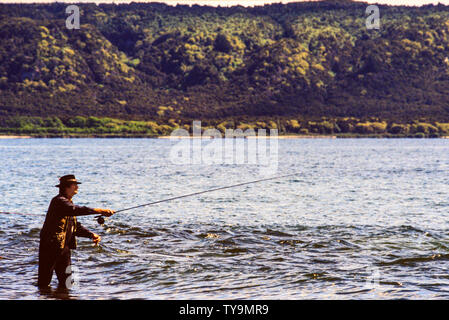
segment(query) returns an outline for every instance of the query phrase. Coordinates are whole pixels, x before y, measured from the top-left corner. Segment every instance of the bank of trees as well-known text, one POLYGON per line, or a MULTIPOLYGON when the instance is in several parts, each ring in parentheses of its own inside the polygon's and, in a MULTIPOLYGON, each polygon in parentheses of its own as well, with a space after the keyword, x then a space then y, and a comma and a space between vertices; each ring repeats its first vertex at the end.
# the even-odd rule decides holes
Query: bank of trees
POLYGON ((365 4, 348 1, 328 1, 282 5, 277 4, 251 8, 217 8, 202 6, 169 6, 161 4, 99 5, 81 4, 81 30, 65 29, 65 5, 58 3, 43 5, 0 4, 0 118, 28 115, 45 118, 49 115, 58 117, 91 116, 130 120, 151 121, 170 126, 169 119, 185 123, 194 118, 219 122, 228 118, 246 117, 257 121, 265 117, 291 119, 299 122, 285 123, 286 131, 293 132, 345 133, 378 134, 385 132, 435 134, 436 122, 449 123, 449 7, 441 5, 415 8, 381 6, 382 24, 380 31, 365 29, 365 4), (378 117, 380 121, 321 121, 322 116, 333 119, 378 117), (433 127, 414 127, 413 122, 423 119, 433 127))

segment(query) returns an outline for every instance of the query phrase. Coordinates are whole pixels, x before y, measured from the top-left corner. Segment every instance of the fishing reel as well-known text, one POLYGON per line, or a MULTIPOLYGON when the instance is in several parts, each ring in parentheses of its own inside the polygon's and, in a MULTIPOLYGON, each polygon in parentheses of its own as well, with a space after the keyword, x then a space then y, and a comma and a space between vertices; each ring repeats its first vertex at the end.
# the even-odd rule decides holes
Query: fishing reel
POLYGON ((103 216, 99 215, 100 216, 96 216, 96 220, 99 225, 103 225, 105 222, 105 220, 103 216))

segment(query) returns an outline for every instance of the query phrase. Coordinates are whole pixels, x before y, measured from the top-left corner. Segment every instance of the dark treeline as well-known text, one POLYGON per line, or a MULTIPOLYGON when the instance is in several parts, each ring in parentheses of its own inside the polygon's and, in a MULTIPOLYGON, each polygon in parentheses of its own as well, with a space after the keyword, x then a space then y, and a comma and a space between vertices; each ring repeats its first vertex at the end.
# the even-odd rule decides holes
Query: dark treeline
POLYGON ((43 122, 49 115, 67 121, 75 116, 94 117, 150 122, 171 127, 197 119, 219 124, 228 121, 239 124, 280 119, 285 130, 301 133, 286 121, 297 121, 304 131, 344 132, 337 122, 352 118, 357 119, 350 131, 365 131, 362 123, 387 123, 384 132, 407 130, 392 125, 409 125, 409 132, 418 123, 426 123, 439 130, 437 124, 449 121, 449 6, 399 7, 380 6, 381 30, 368 30, 365 25, 367 4, 348 1, 327 1, 283 5, 277 4, 249 8, 239 7, 226 8, 201 6, 170 6, 163 4, 79 4, 81 11, 81 29, 69 30, 65 26, 67 4, 0 4, 0 122, 6 125, 21 116, 41 117, 43 122), (330 119, 334 126, 332 130, 313 128, 310 123, 321 123, 330 119))

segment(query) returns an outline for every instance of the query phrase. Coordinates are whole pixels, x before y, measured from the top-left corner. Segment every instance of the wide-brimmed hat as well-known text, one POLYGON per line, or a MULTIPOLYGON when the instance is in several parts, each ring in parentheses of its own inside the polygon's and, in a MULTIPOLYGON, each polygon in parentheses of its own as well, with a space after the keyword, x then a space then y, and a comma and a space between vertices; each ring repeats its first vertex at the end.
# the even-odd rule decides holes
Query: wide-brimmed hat
POLYGON ((81 184, 81 182, 77 181, 74 175, 66 175, 59 178, 60 183, 54 187, 57 187, 64 186, 72 184, 72 183, 81 184))

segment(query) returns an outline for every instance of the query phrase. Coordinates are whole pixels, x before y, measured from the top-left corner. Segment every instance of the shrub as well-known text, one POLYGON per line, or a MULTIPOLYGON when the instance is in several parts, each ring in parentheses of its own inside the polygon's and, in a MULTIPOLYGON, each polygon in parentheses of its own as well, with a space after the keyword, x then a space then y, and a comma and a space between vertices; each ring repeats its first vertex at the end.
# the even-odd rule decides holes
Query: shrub
POLYGON ((414 133, 422 133, 426 135, 438 133, 438 128, 430 124, 422 122, 418 122, 411 125, 411 132, 414 133))
POLYGON ((424 138, 427 136, 422 132, 418 132, 414 134, 414 137, 417 138, 424 138))
POLYGON ((405 134, 409 133, 409 125, 397 124, 393 123, 388 131, 393 134, 405 134))
POLYGON ((56 128, 60 128, 64 127, 64 125, 61 120, 57 117, 52 117, 44 119, 44 125, 45 127, 56 128))
POLYGON ((87 127, 87 120, 85 117, 79 116, 75 116, 77 117, 72 118, 67 121, 67 126, 74 128, 83 128, 87 127))
POLYGON ((224 34, 218 34, 215 40, 214 45, 214 49, 221 52, 227 53, 231 52, 232 48, 233 48, 230 39, 224 34))
POLYGON ((436 122, 435 124, 439 131, 439 133, 445 134, 449 134, 449 123, 442 123, 436 122))
POLYGON ((99 118, 91 116, 91 117, 88 118, 86 124, 88 128, 96 128, 101 126, 102 125, 102 121, 99 118))
POLYGON ((291 120, 287 120, 286 126, 288 131, 293 132, 298 132, 301 126, 300 125, 298 121, 298 120, 293 119, 291 120))
POLYGON ((386 132, 387 127, 387 123, 385 121, 383 122, 372 122, 371 125, 373 127, 373 131, 376 133, 382 133, 386 132))

